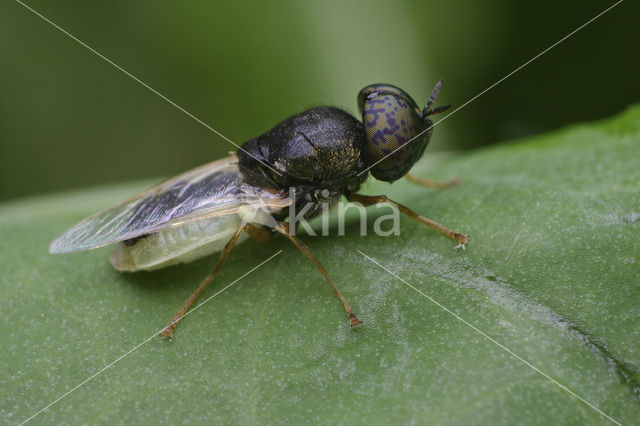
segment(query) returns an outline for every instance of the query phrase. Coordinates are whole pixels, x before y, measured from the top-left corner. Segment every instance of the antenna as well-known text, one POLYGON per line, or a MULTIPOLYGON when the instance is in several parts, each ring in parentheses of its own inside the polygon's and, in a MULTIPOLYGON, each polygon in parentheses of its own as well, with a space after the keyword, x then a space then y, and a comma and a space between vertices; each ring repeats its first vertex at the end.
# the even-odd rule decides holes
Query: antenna
POLYGON ((443 76, 435 86, 425 106, 420 115, 422 119, 428 116, 444 112, 452 106, 450 105, 442 106, 431 109, 429 109, 431 105, 435 102, 438 96, 444 80, 443 76))

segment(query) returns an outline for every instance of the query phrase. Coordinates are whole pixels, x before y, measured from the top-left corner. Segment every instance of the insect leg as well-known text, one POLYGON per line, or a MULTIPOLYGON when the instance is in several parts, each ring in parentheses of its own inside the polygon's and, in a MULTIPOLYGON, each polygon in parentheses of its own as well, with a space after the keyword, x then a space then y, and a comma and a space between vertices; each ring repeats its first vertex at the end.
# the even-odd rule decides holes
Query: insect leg
POLYGON ((245 230, 249 236, 256 240, 261 242, 265 242, 269 240, 273 231, 259 227, 250 224, 246 224, 248 225, 245 230))
POLYGON ((365 206, 368 206, 381 203, 388 203, 393 205, 401 212, 413 219, 421 223, 433 228, 458 241, 457 249, 459 247, 464 249, 465 244, 468 243, 468 236, 464 234, 456 232, 432 220, 419 215, 405 206, 390 199, 386 195, 372 196, 357 194, 348 194, 347 199, 351 202, 358 202, 365 206))
POLYGON ((322 275, 324 276, 331 286, 340 300, 350 320, 351 327, 356 327, 362 323, 357 317, 341 292, 337 287, 329 276, 325 268, 311 251, 308 246, 295 236, 289 234, 289 224, 285 222, 279 222, 274 229, 288 237, 294 245, 295 244, 301 252, 311 260, 322 275))
POLYGON ((242 232, 246 232, 254 238, 258 235, 262 235, 263 230, 247 223, 239 228, 227 243, 222 251, 218 260, 215 266, 212 270, 189 297, 167 326, 160 333, 162 338, 172 340, 173 338, 173 332, 181 318, 185 315, 188 310, 201 294, 220 272, 227 256, 237 241, 242 232))
POLYGON ((438 188, 442 189, 457 185, 461 182, 458 178, 454 178, 448 181, 442 182, 438 181, 434 181, 429 179, 420 178, 408 172, 405 176, 408 180, 414 183, 425 186, 430 187, 438 188))

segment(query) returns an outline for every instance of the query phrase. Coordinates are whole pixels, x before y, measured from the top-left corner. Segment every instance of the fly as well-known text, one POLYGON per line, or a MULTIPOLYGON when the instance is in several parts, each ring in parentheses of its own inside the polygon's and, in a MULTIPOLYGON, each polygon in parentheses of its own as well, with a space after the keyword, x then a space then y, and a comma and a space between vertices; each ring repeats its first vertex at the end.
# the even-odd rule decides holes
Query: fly
POLYGON ((321 214, 325 205, 333 205, 343 196, 364 206, 388 202, 408 216, 453 238, 463 249, 469 238, 416 213, 382 195, 376 197, 357 193, 370 172, 376 179, 391 182, 405 176, 414 183, 441 188, 456 184, 456 180, 442 183, 414 177, 408 171, 422 155, 431 137, 433 123, 428 116, 445 111, 449 106, 430 108, 438 96, 442 80, 435 87, 422 111, 405 91, 389 84, 373 84, 361 90, 357 98, 362 122, 341 109, 327 106, 315 107, 286 119, 265 133, 244 143, 240 150, 222 159, 181 174, 82 221, 65 232, 50 244, 50 253, 67 253, 86 250, 117 243, 109 259, 118 271, 152 270, 190 261, 221 251, 215 266, 160 334, 164 339, 172 339, 177 324, 199 296, 216 277, 233 246, 250 236, 263 242, 275 233, 283 234, 310 259, 332 287, 347 313, 352 328, 362 324, 315 254, 291 231, 287 220, 291 206, 300 211, 305 208, 304 220, 321 214))

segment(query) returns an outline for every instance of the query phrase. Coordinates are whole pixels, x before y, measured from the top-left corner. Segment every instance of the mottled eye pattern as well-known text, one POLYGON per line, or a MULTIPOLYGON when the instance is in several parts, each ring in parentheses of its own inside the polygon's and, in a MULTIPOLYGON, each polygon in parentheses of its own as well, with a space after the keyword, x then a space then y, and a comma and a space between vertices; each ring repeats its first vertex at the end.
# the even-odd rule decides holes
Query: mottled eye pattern
POLYGON ((414 100, 403 90, 394 86, 386 84, 373 84, 362 89, 358 96, 359 107, 362 114, 367 140, 365 155, 368 164, 376 164, 369 170, 375 178, 383 181, 392 182, 400 178, 406 174, 422 155, 429 141, 431 134, 431 128, 412 141, 412 139, 432 125, 431 120, 421 118, 420 110, 414 100), (406 147, 399 149, 409 142, 406 147))

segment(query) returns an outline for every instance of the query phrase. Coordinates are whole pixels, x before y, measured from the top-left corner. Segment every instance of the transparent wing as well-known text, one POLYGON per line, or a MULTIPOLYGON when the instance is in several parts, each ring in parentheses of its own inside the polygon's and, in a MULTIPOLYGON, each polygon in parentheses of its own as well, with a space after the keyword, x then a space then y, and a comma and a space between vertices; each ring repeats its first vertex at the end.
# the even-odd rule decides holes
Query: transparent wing
POLYGON ((274 209, 285 207, 291 204, 291 200, 283 193, 274 193, 245 184, 238 168, 236 156, 230 156, 184 173, 166 181, 114 206, 89 217, 69 229, 51 243, 50 253, 65 253, 90 249, 133 238, 183 224, 195 220, 265 208, 274 209))

